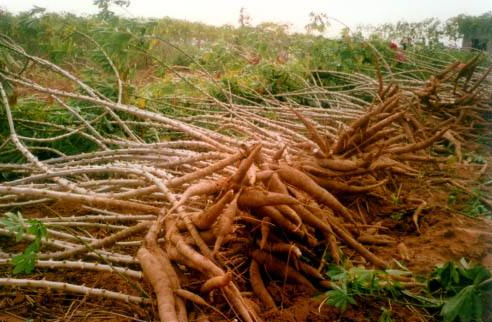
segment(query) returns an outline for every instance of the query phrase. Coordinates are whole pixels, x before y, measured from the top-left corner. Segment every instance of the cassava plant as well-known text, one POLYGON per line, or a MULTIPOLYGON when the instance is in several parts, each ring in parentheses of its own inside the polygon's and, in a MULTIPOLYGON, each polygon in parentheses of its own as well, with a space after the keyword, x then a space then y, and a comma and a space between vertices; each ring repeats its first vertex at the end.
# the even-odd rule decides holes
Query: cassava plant
POLYGON ((15 213, 7 212, 1 220, 0 218, 0 223, 11 233, 15 235, 15 241, 21 241, 26 233, 34 236, 33 241, 24 249, 23 253, 12 257, 11 262, 13 266, 13 274, 23 273, 28 274, 32 272, 36 264, 37 258, 41 248, 41 242, 42 238, 46 238, 48 234, 45 225, 40 221, 33 219, 25 220, 20 212, 15 213))

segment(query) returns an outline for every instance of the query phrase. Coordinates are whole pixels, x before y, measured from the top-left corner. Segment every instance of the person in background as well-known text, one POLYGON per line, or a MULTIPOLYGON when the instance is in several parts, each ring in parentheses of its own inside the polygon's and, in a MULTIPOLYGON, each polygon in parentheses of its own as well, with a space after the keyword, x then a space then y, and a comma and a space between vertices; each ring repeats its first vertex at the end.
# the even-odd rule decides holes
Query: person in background
POLYGON ((390 41, 389 46, 393 51, 395 53, 395 57, 398 62, 402 63, 407 61, 407 59, 403 52, 399 49, 397 44, 395 42, 391 42, 390 41))

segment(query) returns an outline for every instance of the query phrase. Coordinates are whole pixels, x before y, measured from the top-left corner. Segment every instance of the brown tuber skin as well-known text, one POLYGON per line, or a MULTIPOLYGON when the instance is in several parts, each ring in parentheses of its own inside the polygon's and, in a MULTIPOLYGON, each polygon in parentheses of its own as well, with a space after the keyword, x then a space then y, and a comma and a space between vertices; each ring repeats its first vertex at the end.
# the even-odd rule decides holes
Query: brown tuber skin
POLYGON ((238 199, 238 204, 240 208, 256 208, 265 206, 280 205, 284 204, 289 205, 298 203, 297 200, 289 196, 289 195, 261 190, 257 188, 249 188, 243 190, 238 199))
MULTIPOLYGON (((351 247, 357 251, 365 258, 379 268, 386 268, 387 264, 382 260, 375 255, 362 245, 348 232, 331 219, 329 215, 325 217, 329 220, 329 223, 332 228, 334 233, 342 239, 351 247)), ((315 209, 311 207, 309 208, 315 210, 315 209)))
POLYGON ((318 164, 322 167, 328 168, 332 170, 339 171, 352 171, 364 166, 367 162, 365 160, 361 160, 355 161, 347 159, 319 159, 318 164))
POLYGON ((262 148, 262 144, 257 144, 259 145, 254 146, 251 151, 248 157, 242 161, 241 162, 236 172, 230 179, 231 182, 240 185, 245 177, 248 171, 254 162, 260 152, 262 148))
POLYGON ((227 272, 226 274, 218 276, 213 277, 209 279, 204 283, 200 289, 200 293, 204 294, 208 294, 209 293, 215 289, 218 289, 226 287, 232 280, 232 274, 231 272, 227 272))
POLYGON ((285 185, 281 180, 278 174, 274 172, 271 176, 269 181, 268 184, 268 190, 272 191, 270 192, 282 193, 288 195, 289 195, 288 189, 287 189, 285 185))
POLYGON ((336 211, 340 212, 348 221, 355 224, 355 222, 350 211, 344 206, 339 202, 337 198, 320 186, 307 175, 300 171, 291 167, 285 165, 280 167, 277 171, 283 180, 293 185, 298 188, 303 190, 315 198, 336 211))
POLYGON ((196 304, 204 306, 208 306, 208 303, 200 296, 192 292, 182 289, 178 289, 174 291, 176 295, 177 295, 184 299, 188 300, 196 304))
POLYGON ((171 285, 169 276, 166 273, 164 269, 155 256, 152 255, 147 249, 142 247, 138 250, 137 257, 147 278, 155 290, 157 298, 160 321, 179 322, 175 307, 175 299, 173 289, 171 285))
POLYGON ((310 291, 315 291, 316 289, 307 278, 297 271, 292 267, 278 259, 260 250, 254 250, 251 255, 255 261, 256 261, 260 264, 264 265, 267 271, 280 277, 283 278, 294 281, 307 287, 310 291))
POLYGON ((385 179, 377 183, 369 185, 363 186, 354 186, 338 181, 327 179, 317 177, 313 176, 314 181, 324 188, 338 191, 342 192, 357 193, 363 193, 368 192, 377 188, 387 183, 388 179, 385 179))
POLYGON ((215 228, 215 231, 217 238, 214 245, 213 254, 216 254, 221 246, 224 239, 228 235, 233 232, 233 228, 234 220, 236 216, 238 210, 237 199, 240 192, 238 194, 224 210, 223 214, 219 218, 215 228))
POLYGON ((325 155, 329 154, 329 149, 327 146, 325 141, 311 122, 311 121, 295 109, 291 108, 291 109, 301 121, 304 125, 305 126, 312 141, 316 143, 320 149, 325 155))
POLYGON ((193 218, 193 222, 197 228, 204 230, 209 229, 215 222, 227 203, 232 199, 234 194, 232 190, 230 190, 221 197, 219 201, 198 215, 193 218))
POLYGON ((268 240, 268 238, 270 231, 272 223, 271 222, 271 218, 269 217, 264 217, 261 222, 261 239, 259 245, 262 250, 265 246, 268 240))
POLYGON ((265 206, 258 209, 258 213, 263 216, 269 217, 276 225, 297 236, 301 238, 305 237, 305 233, 301 230, 296 225, 286 218, 283 215, 279 210, 272 206, 265 206))
POLYGON ((261 276, 260 268, 257 261, 252 260, 250 265, 249 272, 249 276, 250 282, 252 289, 255 294, 260 300, 266 308, 268 310, 272 309, 277 310, 276 304, 268 291, 265 286, 263 280, 261 276))
POLYGON ((190 197, 200 195, 207 195, 212 194, 219 191, 223 188, 225 184, 225 180, 218 181, 210 181, 200 182, 189 187, 185 191, 182 195, 178 203, 175 204, 167 213, 171 213, 179 207, 183 205, 190 197))

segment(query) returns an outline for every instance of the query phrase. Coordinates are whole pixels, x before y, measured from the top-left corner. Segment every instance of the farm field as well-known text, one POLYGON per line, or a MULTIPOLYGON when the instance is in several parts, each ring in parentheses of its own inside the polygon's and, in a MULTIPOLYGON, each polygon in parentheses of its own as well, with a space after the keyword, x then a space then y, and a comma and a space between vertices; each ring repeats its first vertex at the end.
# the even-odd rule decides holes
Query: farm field
MULTIPOLYGON (((346 28, 337 40, 321 36, 329 18, 316 14, 306 33, 292 33, 282 24, 266 23, 251 27, 243 16, 240 27, 218 27, 168 18, 152 19, 118 17, 102 5, 100 14, 86 17, 45 12, 41 7, 15 15, 0 9, 0 321, 280 321, 381 321, 492 321, 491 302, 492 279, 491 154, 492 61, 487 52, 446 47, 438 41, 448 26, 472 19, 461 16, 446 25, 432 19, 405 27, 376 28, 370 36, 346 28), (404 46, 392 40, 413 31, 413 42, 404 46)), ((490 12, 476 19, 490 22, 490 12)))

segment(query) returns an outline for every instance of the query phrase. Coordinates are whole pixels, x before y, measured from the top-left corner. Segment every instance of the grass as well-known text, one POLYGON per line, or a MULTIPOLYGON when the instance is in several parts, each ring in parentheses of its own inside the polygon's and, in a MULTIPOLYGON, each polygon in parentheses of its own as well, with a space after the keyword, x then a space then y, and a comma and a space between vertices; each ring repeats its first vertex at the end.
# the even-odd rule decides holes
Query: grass
MULTIPOLYGON (((464 208, 462 212, 465 215, 470 217, 475 218, 489 214, 489 210, 487 206, 480 200, 480 195, 475 195, 477 196, 474 196, 466 203, 464 208)), ((486 217, 490 218, 490 214, 486 217)))
POLYGON ((484 192, 477 189, 473 189, 473 195, 471 196, 462 190, 458 188, 454 188, 448 195, 447 202, 448 206, 455 208, 457 211, 463 215, 474 218, 485 216, 490 219, 490 210, 487 206, 481 199, 484 195, 484 192))

